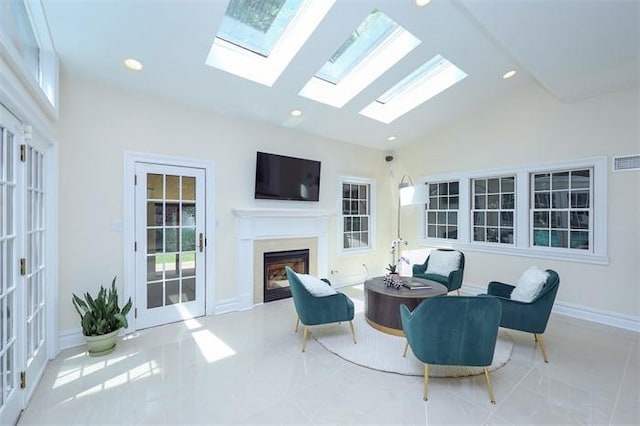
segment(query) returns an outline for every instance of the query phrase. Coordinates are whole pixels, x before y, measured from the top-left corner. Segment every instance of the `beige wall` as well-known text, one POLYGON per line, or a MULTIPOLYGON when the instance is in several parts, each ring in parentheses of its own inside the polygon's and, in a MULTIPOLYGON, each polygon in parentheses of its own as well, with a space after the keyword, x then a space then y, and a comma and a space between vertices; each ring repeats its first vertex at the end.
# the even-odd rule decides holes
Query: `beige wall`
MULTIPOLYGON (((398 151, 395 157, 414 176, 470 170, 478 170, 607 155, 608 177, 607 246, 610 262, 607 266, 473 252, 466 251, 465 282, 484 285, 494 279, 513 283, 530 264, 557 270, 561 278, 558 300, 594 309, 638 317, 640 313, 640 274, 637 269, 640 255, 640 172, 611 172, 612 155, 640 154, 640 96, 637 89, 622 91, 571 103, 563 103, 550 96, 544 89, 532 84, 505 98, 455 121, 426 138, 398 151)), ((403 214, 403 229, 418 229, 420 221, 419 208, 403 214)))
MULTIPOLYGON (((337 177, 344 174, 373 178, 378 182, 378 223, 388 224, 390 213, 383 206, 388 205, 388 170, 384 165, 384 154, 378 151, 304 134, 296 131, 221 115, 217 113, 186 106, 141 94, 62 75, 60 97, 60 118, 57 124, 60 142, 60 314, 60 332, 78 328, 77 316, 70 302, 72 292, 93 291, 101 284, 108 284, 114 275, 118 275, 121 290, 123 273, 123 233, 111 231, 112 222, 123 222, 123 155, 126 150, 146 153, 213 160, 215 164, 216 268, 216 297, 218 301, 235 297, 237 289, 233 277, 235 265, 235 222, 231 208, 271 207, 337 209, 337 177), (258 150, 314 159, 322 161, 320 203, 300 203, 253 200, 255 156, 258 150)), ((378 266, 387 263, 386 252, 378 250, 378 254, 342 257, 337 255, 336 224, 335 216, 331 219, 329 247, 329 268, 340 272, 333 279, 363 274, 362 263, 378 266)), ((378 226, 378 247, 386 247, 389 239, 386 226, 378 226)))

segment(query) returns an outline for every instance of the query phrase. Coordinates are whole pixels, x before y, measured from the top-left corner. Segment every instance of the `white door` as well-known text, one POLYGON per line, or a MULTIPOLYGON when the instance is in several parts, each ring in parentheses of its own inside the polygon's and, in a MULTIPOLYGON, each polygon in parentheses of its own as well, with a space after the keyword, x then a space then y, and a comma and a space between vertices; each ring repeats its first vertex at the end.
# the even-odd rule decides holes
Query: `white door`
POLYGON ((47 342, 45 324, 46 303, 45 292, 45 208, 44 155, 30 138, 23 135, 21 125, 7 110, 0 106, 0 424, 14 424, 20 411, 26 404, 45 368, 47 359, 47 342))
POLYGON ((19 146, 16 135, 20 125, 0 105, 0 281, 0 424, 14 424, 22 407, 19 380, 18 356, 21 348, 18 339, 17 326, 19 299, 18 283, 19 245, 17 230, 18 207, 17 196, 17 162, 19 146))
POLYGON ((136 328, 140 329, 205 315, 205 234, 205 173, 204 169, 143 163, 136 163, 135 170, 136 179, 135 198, 135 302, 136 328))

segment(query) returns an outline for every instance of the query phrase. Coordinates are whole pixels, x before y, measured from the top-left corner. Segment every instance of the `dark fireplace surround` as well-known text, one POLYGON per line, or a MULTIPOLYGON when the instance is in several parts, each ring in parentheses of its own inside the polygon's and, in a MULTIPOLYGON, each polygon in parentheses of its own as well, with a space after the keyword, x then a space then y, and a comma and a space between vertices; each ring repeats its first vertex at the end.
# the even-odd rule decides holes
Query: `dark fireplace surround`
POLYGON ((309 274, 309 249, 298 249, 298 250, 267 252, 263 253, 264 264, 263 275, 264 303, 291 297, 291 292, 286 274, 285 267, 288 266, 298 273, 309 274))

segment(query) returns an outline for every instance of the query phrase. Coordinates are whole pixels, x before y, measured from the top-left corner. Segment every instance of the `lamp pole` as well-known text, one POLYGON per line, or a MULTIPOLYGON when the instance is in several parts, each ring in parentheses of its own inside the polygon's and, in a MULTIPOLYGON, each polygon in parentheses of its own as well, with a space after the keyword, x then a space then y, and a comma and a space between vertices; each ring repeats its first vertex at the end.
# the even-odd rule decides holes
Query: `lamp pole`
POLYGON ((401 198, 402 200, 401 194, 404 188, 411 188, 415 186, 410 176, 404 175, 401 180, 398 186, 398 196, 397 219, 397 238, 399 239, 401 236, 400 232, 401 216, 401 205, 402 207, 401 198))

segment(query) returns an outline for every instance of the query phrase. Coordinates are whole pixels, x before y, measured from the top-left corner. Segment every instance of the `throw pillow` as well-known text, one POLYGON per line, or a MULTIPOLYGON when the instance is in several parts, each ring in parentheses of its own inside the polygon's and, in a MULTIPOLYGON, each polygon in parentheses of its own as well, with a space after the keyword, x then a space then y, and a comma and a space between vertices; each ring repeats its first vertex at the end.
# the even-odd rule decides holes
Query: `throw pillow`
POLYGON ((303 285, 313 296, 318 297, 323 297, 332 295, 337 294, 336 290, 331 287, 330 285, 316 277, 306 274, 302 274, 296 273, 303 285))
POLYGON ((457 251, 448 251, 434 250, 430 253, 426 271, 427 274, 436 274, 446 276, 448 277, 452 271, 459 269, 461 253, 457 251))
POLYGON ((539 267, 533 266, 524 272, 519 279, 511 295, 511 299, 526 302, 531 302, 537 297, 548 278, 548 273, 539 267))

